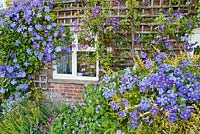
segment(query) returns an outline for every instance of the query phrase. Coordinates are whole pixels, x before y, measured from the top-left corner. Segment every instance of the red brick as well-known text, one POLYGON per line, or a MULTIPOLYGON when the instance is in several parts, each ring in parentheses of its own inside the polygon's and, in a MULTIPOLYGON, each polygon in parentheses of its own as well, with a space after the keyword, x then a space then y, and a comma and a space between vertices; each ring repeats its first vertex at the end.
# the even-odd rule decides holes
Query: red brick
POLYGON ((65 89, 64 92, 69 93, 73 93, 75 91, 73 90, 65 89))
POLYGON ((66 99, 72 99, 72 96, 66 96, 66 99))
POLYGON ((64 99, 67 103, 83 103, 82 94, 84 89, 85 89, 84 85, 72 84, 64 84, 54 83, 50 83, 48 86, 50 92, 56 92, 60 94, 64 99))
POLYGON ((77 94, 72 93, 68 93, 65 95, 69 96, 73 96, 72 97, 76 95, 77 94))
POLYGON ((73 96, 73 99, 77 100, 81 100, 82 98, 81 97, 77 97, 73 96))
POLYGON ((67 95, 65 93, 61 93, 62 97, 63 96, 67 95))
POLYGON ((82 93, 82 91, 76 90, 74 90, 74 93, 82 93))
POLYGON ((51 89, 53 93, 54 92, 58 92, 58 89, 51 89))

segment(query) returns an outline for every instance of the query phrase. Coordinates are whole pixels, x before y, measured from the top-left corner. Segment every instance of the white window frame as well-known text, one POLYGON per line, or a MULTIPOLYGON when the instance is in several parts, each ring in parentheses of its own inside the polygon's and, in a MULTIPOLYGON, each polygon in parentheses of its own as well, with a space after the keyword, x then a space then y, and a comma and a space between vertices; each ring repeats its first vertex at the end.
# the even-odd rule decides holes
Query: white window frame
MULTIPOLYGON (((197 44, 192 48, 198 47, 196 46, 200 46, 200 28, 195 28, 189 36, 188 44, 189 42, 189 44, 197 42, 197 44)), ((193 57, 194 53, 194 48, 192 52, 189 52, 189 56, 192 57, 193 57)))
POLYGON ((54 68, 53 75, 53 79, 62 79, 75 80, 79 80, 94 81, 98 81, 99 79, 99 62, 100 61, 96 60, 96 75, 95 77, 85 76, 78 76, 77 73, 78 75, 77 68, 77 62, 78 64, 77 57, 77 53, 80 52, 94 52, 96 51, 96 47, 88 47, 87 49, 79 50, 78 47, 78 37, 75 33, 74 35, 75 41, 74 43, 76 46, 72 48, 72 74, 58 74, 57 71, 57 66, 55 65, 52 67, 54 68))
POLYGON ((0 3, 2 3, 2 7, 0 7, 0 11, 1 10, 6 8, 6 1, 4 0, 0 0, 0 3))

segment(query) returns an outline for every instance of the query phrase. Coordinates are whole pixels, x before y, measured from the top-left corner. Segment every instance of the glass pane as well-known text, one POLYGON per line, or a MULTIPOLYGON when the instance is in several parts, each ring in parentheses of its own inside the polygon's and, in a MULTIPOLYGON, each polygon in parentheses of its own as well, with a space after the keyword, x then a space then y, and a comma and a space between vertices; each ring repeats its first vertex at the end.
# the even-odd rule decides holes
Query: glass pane
POLYGON ((0 10, 3 9, 3 1, 0 1, 0 10))
POLYGON ((57 67, 57 73, 60 74, 72 74, 72 55, 70 54, 66 54, 68 55, 63 55, 60 61, 59 60, 59 65, 57 67))
POLYGON ((78 52, 77 55, 77 75, 80 76, 96 77, 96 65, 95 52, 78 52))

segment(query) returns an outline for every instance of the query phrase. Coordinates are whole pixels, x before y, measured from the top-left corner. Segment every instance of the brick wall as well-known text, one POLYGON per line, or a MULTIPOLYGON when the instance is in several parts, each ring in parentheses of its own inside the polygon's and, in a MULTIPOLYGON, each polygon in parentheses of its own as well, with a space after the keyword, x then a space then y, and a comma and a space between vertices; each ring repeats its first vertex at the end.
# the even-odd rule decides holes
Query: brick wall
POLYGON ((58 79, 53 79, 53 74, 52 67, 50 64, 48 69, 42 69, 40 70, 40 74, 34 77, 33 87, 37 87, 43 90, 43 93, 46 98, 51 100, 53 102, 63 101, 70 104, 73 103, 83 103, 82 94, 87 84, 95 84, 98 82, 94 82, 82 80, 58 79))
MULTIPOLYGON (((70 104, 73 103, 83 103, 83 100, 81 96, 83 91, 84 91, 85 87, 84 85, 78 84, 63 84, 53 83, 49 83, 48 88, 49 92, 55 94, 57 96, 62 97, 58 99, 60 99, 63 100, 68 103, 70 104)), ((56 97, 55 99, 57 99, 56 97)))

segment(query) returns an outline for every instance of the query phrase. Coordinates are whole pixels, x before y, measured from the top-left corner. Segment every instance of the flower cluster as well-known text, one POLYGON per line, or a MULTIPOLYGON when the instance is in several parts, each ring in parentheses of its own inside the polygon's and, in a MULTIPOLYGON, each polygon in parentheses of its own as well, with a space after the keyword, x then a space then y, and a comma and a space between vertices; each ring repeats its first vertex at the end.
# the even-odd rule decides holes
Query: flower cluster
MULTIPOLYGON (((169 64, 163 63, 157 66, 153 73, 144 76, 142 75, 136 75, 135 71, 128 68, 120 75, 116 74, 111 77, 105 77, 101 80, 101 84, 105 84, 106 89, 103 94, 104 98, 110 100, 111 108, 117 113, 119 118, 122 119, 130 118, 129 122, 128 122, 131 128, 136 128, 140 126, 142 122, 150 124, 152 123, 151 117, 152 118, 155 116, 166 116, 169 122, 175 122, 179 119, 185 120, 189 120, 192 113, 196 111, 194 105, 198 103, 200 99, 200 82, 199 75, 190 70, 193 66, 190 61, 185 60, 181 62, 178 66, 174 66, 169 64), (117 87, 119 87, 117 90, 113 91, 109 84, 117 80, 115 79, 119 80, 117 87), (127 94, 131 95, 139 96, 134 98, 127 97, 127 94), (120 97, 116 99, 116 96, 120 96, 120 97)), ((143 58, 147 57, 146 53, 142 53, 143 58)))
POLYGON ((56 118, 53 114, 51 118, 50 116, 47 120, 47 126, 44 126, 41 122, 37 127, 37 129, 41 131, 42 131, 43 134, 46 134, 47 132, 47 128, 53 125, 52 124, 52 123, 56 118))
MULTIPOLYGON (((159 25, 154 29, 155 34, 153 36, 151 35, 143 35, 135 39, 135 42, 138 43, 140 42, 148 45, 145 46, 144 49, 150 50, 158 52, 159 51, 169 53, 167 54, 172 53, 174 49, 180 48, 186 50, 190 52, 192 51, 195 45, 195 43, 190 44, 188 43, 189 35, 191 34, 193 29, 197 26, 198 26, 198 15, 197 17, 187 16, 186 18, 186 11, 180 8, 181 9, 176 10, 170 9, 163 10, 163 14, 160 14, 153 22, 159 25), (177 33, 176 37, 175 33, 177 33)), ((150 58, 153 56, 154 59, 154 55, 151 55, 150 58)), ((149 2, 146 0, 145 3, 149 2)))
MULTIPOLYGON (((106 28, 107 27, 111 26, 112 27, 111 30, 113 31, 117 31, 119 29, 120 25, 120 23, 118 19, 116 18, 109 18, 105 23, 106 28)), ((105 28, 104 33, 106 30, 105 28)))
POLYGON ((90 16, 90 20, 93 20, 95 16, 96 17, 100 14, 101 8, 101 6, 96 6, 93 11, 92 14, 92 16, 90 16))
POLYGON ((48 65, 54 60, 58 60, 60 52, 65 53, 70 53, 71 51, 67 45, 71 45, 66 43, 66 38, 70 38, 65 36, 65 28, 54 23, 55 17, 50 11, 53 7, 53 0, 46 1, 36 0, 31 0, 29 1, 24 1, 14 2, 13 6, 7 9, 0 12, 0 31, 1 45, 0 52, 1 56, 0 61, 0 77, 3 82, 2 84, 2 88, 5 88, 6 96, 9 97, 11 93, 17 91, 22 92, 27 90, 31 84, 32 76, 38 73, 41 65, 48 65))

